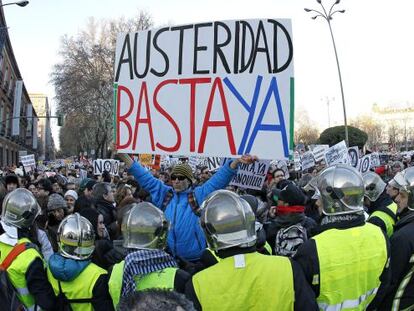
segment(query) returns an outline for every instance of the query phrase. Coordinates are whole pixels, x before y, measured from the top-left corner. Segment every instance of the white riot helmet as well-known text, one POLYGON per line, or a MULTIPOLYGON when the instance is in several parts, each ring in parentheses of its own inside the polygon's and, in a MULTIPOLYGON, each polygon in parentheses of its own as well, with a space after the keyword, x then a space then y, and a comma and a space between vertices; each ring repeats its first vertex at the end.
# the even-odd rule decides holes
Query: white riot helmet
POLYGON ((35 198, 32 193, 28 190, 24 188, 18 188, 6 195, 3 201, 2 208, 2 212, 1 217, 2 223, 8 226, 16 227, 22 229, 26 229, 31 227, 35 219, 39 214, 41 210, 35 198))
POLYGON ((216 251, 233 247, 250 247, 255 245, 256 241, 255 216, 249 204, 233 192, 225 190, 219 190, 212 193, 202 204, 202 214, 200 218, 201 225, 205 233, 208 244, 210 248, 216 251))
POLYGON ((317 182, 317 187, 321 195, 322 201, 323 213, 327 215, 339 215, 359 212, 363 211, 364 184, 361 174, 354 168, 348 165, 339 164, 328 168, 327 168, 320 173, 317 182))
POLYGON ((375 202, 384 191, 386 186, 386 184, 381 178, 379 175, 373 172, 367 172, 365 173, 364 173, 362 177, 363 177, 365 193, 365 197, 367 197, 371 202, 375 202))
POLYGON ((65 217, 58 228, 57 234, 58 236, 59 253, 64 257, 77 260, 84 260, 89 258, 92 254, 94 250, 95 234, 93 226, 85 217, 81 216, 77 213, 65 217))
POLYGON ((148 202, 141 202, 143 203, 133 204, 132 208, 124 215, 121 228, 124 240, 123 246, 127 248, 144 249, 164 249, 166 246, 166 237, 168 232, 169 226, 164 214, 159 208, 148 202))
POLYGON ((400 175, 396 174, 394 178, 399 186, 399 188, 398 188, 400 192, 402 191, 407 193, 408 195, 408 201, 407 208, 411 210, 414 210, 414 167, 410 167, 402 171, 400 175))

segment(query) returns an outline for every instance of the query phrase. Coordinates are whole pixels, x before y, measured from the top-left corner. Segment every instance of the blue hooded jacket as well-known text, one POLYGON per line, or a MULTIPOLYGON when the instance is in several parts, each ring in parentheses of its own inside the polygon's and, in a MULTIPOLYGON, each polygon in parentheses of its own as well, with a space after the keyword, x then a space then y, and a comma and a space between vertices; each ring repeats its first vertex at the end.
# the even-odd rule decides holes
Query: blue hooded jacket
POLYGON ((199 223, 199 217, 195 215, 188 201, 188 192, 193 191, 196 202, 200 205, 211 192, 225 188, 229 183, 237 170, 230 168, 230 161, 228 161, 203 185, 177 193, 171 186, 167 186, 161 181, 152 176, 149 172, 138 163, 134 162, 129 171, 144 189, 150 193, 152 198, 152 203, 159 208, 161 208, 166 194, 169 190, 174 194, 164 212, 171 226, 168 235, 168 246, 173 255, 192 261, 198 260, 206 246, 206 242, 203 231, 199 223))

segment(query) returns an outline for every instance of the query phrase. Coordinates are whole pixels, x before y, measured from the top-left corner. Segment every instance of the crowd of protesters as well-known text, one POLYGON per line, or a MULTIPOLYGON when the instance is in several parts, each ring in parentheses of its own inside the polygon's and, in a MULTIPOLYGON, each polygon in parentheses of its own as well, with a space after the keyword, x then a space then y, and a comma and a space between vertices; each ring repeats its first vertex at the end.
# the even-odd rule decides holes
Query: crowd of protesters
POLYGON ((247 155, 226 163, 216 171, 210 171, 206 165, 193 170, 184 159, 179 163, 156 170, 144 167, 125 154, 117 154, 126 167, 115 177, 106 172, 95 176, 90 167, 82 167, 89 173, 81 180, 79 167, 70 169, 65 166, 40 172, 35 170, 23 175, 21 169, 7 171, 0 181, 0 195, 2 210, 0 233, 0 264, 19 245, 26 244, 25 256, 17 256, 7 269, 20 301, 26 309, 57 310, 68 304, 74 310, 193 310, 365 310, 411 310, 414 306, 414 168, 409 157, 389 157, 383 164, 362 175, 350 166, 338 165, 327 168, 322 164, 303 172, 296 172, 293 166, 280 167, 271 165, 262 191, 228 186, 240 163, 252 164, 257 158, 247 155))

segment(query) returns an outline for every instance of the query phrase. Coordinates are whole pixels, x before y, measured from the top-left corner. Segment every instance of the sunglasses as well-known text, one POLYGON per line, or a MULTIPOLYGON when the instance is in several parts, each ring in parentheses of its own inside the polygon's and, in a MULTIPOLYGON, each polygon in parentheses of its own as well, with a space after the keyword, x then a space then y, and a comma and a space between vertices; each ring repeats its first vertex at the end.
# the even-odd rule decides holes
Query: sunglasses
POLYGON ((171 180, 174 180, 179 179, 177 180, 182 181, 186 179, 186 177, 181 175, 171 175, 171 180))

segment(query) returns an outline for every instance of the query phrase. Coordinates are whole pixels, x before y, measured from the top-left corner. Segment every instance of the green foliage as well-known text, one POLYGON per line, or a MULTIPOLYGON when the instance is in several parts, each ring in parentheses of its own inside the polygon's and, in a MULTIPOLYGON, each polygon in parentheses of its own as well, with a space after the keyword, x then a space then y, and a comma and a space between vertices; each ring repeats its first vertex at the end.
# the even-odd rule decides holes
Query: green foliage
MULTIPOLYGON (((330 146, 334 145, 345 139, 345 126, 337 126, 335 127, 327 128, 320 134, 319 141, 320 144, 327 144, 330 146)), ((348 125, 349 146, 357 146, 362 149, 368 139, 367 133, 355 127, 348 125)))

